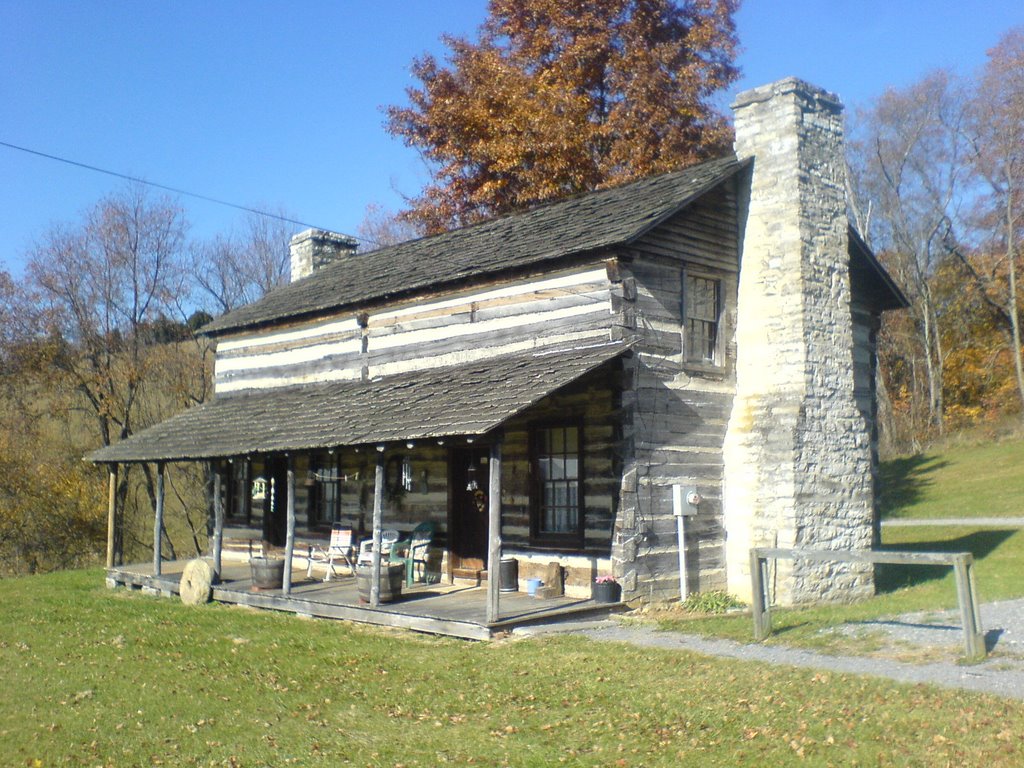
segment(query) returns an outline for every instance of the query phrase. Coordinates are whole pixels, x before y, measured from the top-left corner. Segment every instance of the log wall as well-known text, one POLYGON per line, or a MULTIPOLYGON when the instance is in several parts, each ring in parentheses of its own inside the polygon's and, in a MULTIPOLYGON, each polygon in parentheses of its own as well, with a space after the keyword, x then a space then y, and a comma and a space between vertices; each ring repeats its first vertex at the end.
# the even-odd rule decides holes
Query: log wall
POLYGON ((696 516, 686 519, 687 577, 690 592, 725 588, 722 506, 723 469, 722 446, 735 390, 735 327, 738 262, 737 205, 733 186, 728 183, 657 228, 633 247, 623 280, 635 282, 634 314, 636 331, 642 340, 635 356, 626 362, 627 391, 624 395, 621 501, 615 528, 613 562, 628 598, 663 599, 679 596, 678 537, 672 506, 672 485, 695 486, 704 499, 696 516), (687 362, 684 358, 682 271, 721 280, 721 313, 717 364, 687 362))
POLYGON ((569 344, 609 338, 613 322, 611 286, 603 261, 553 274, 405 304, 251 333, 234 335, 218 340, 214 383, 218 396, 238 391, 337 380, 354 380, 451 365, 556 344, 569 344))

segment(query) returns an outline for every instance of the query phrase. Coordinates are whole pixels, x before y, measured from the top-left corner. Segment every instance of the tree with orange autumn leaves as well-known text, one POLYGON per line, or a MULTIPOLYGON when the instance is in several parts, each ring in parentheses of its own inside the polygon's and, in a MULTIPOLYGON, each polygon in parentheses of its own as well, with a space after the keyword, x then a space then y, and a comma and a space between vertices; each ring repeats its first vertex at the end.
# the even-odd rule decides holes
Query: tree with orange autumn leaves
POLYGON ((739 76, 733 61, 738 47, 733 17, 739 0, 492 0, 477 42, 446 36, 449 52, 447 66, 428 55, 413 61, 413 72, 421 86, 408 89, 409 105, 388 108, 387 130, 421 152, 434 177, 403 216, 432 233, 529 206, 679 168, 730 150, 732 129, 710 100, 739 76))

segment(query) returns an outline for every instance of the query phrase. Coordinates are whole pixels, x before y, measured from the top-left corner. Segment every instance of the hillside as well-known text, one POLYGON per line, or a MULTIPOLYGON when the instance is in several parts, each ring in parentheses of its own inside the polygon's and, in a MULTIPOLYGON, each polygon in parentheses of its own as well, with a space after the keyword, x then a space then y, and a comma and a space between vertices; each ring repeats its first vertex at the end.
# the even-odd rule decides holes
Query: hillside
POLYGON ((880 484, 883 519, 904 518, 920 519, 994 517, 1024 517, 1024 440, 1017 439, 971 446, 956 446, 946 449, 882 462, 880 484))

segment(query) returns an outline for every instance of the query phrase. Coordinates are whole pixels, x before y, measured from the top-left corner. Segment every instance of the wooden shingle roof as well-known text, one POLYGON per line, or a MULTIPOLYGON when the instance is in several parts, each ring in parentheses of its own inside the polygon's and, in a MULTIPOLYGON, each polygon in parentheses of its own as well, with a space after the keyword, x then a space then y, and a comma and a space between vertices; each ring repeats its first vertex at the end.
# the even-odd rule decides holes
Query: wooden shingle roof
POLYGON ((90 453, 85 460, 99 463, 194 460, 454 436, 485 434, 546 396, 630 349, 626 342, 612 342, 586 348, 508 355, 453 366, 390 376, 366 382, 350 381, 261 390, 220 398, 188 410, 111 446, 90 453))
POLYGON ((537 207, 525 212, 491 220, 457 230, 343 258, 305 278, 272 291, 262 299, 224 315, 203 328, 211 336, 263 325, 290 318, 298 318, 449 285, 477 276, 522 268, 631 242, 737 172, 747 164, 729 156, 675 172, 537 207))

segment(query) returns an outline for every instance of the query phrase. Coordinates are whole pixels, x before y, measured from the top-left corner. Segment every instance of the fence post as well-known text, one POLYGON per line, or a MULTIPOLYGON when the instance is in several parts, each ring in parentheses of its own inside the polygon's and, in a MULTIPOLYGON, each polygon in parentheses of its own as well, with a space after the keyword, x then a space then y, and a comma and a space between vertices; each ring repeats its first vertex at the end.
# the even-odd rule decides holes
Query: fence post
POLYGON ((750 568, 752 588, 752 610, 754 625, 754 636, 756 641, 762 641, 771 632, 771 620, 765 592, 764 564, 766 560, 762 558, 758 549, 753 548, 750 555, 750 568))
POLYGON ((954 570, 964 636, 965 659, 969 661, 976 661, 986 658, 986 649, 983 635, 980 631, 981 624, 979 607, 977 603, 973 569, 973 557, 968 554, 960 554, 955 557, 954 564, 954 570))

